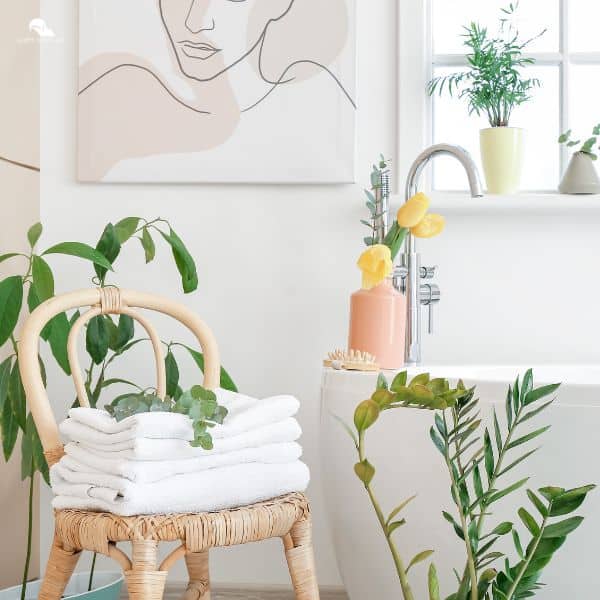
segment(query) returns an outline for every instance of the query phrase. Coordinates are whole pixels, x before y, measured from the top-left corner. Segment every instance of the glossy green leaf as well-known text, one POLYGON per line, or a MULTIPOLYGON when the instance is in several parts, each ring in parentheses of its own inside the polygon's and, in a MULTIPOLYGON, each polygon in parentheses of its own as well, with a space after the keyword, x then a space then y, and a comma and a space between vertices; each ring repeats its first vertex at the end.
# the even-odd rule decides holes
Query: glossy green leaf
MULTIPOLYGON (((238 392, 238 388, 229 374, 223 367, 221 367, 220 380, 220 387, 229 391, 238 392)), ((196 363, 201 371, 204 372, 204 358, 203 354, 181 343, 180 346, 184 347, 188 352, 192 358, 196 363)))
POLYGON ((390 390, 395 393, 399 387, 403 389, 406 387, 407 379, 407 371, 402 371, 395 376, 390 386, 390 390))
POLYGON ((93 318, 89 321, 86 332, 86 349, 95 364, 101 364, 108 352, 109 346, 109 334, 103 317, 100 315, 93 318))
POLYGON ((434 444, 441 454, 445 456, 446 452, 446 448, 443 441, 437 433, 434 427, 430 427, 430 436, 434 444))
POLYGON ((521 507, 518 511, 518 515, 525 526, 535 538, 540 532, 540 528, 534 518, 525 508, 521 507))
POLYGON ((156 249, 155 244, 152 237, 150 233, 145 226, 142 231, 142 235, 140 239, 145 255, 145 260, 146 264, 151 262, 155 259, 156 249))
POLYGON ((23 296, 23 284, 20 276, 10 276, 0 282, 0 348, 8 340, 13 332, 18 320, 22 304, 23 296))
POLYGON ((114 350, 119 350, 128 344, 133 339, 135 331, 134 319, 128 315, 120 314, 117 329, 117 348, 114 350))
POLYGON ((0 415, 1 415, 6 401, 8 396, 9 385, 12 362, 12 357, 7 357, 0 365, 0 415))
POLYGON ((486 503, 488 505, 493 503, 523 486, 528 480, 530 478, 525 478, 513 484, 502 490, 497 492, 490 496, 486 503))
POLYGON ((568 490, 554 498, 549 515, 553 517, 569 514, 581 506, 587 495, 589 493, 597 487, 594 484, 568 490))
POLYGON ((26 399, 24 390, 21 379, 18 360, 16 360, 11 370, 7 400, 11 407, 12 413, 15 418, 18 425, 22 430, 25 430, 26 424, 26 399))
POLYGON ((55 245, 45 251, 42 255, 55 254, 69 255, 90 261, 108 270, 112 270, 112 266, 105 256, 90 246, 79 242, 64 242, 55 245))
POLYGON ((413 557, 406 568, 407 573, 411 567, 424 561, 434 554, 434 550, 427 550, 420 552, 413 557))
POLYGON ((546 526, 543 531, 542 536, 544 538, 552 538, 566 536, 580 526, 583 521, 583 517, 575 516, 553 524, 546 526))
POLYGON ((528 497, 542 517, 546 518, 548 515, 548 510, 542 501, 532 490, 528 489, 527 492, 528 497))
POLYGON ((370 464, 368 460, 364 459, 364 460, 355 464, 354 469, 356 475, 365 485, 369 485, 373 478, 375 474, 375 468, 370 464))
POLYGON ((515 548, 519 557, 523 559, 524 558, 524 554, 521 542, 520 537, 516 529, 512 529, 512 535, 515 548))
POLYGON ((364 431, 373 425, 378 419, 380 412, 379 407, 377 403, 369 399, 362 402, 356 407, 354 414, 354 422, 356 429, 360 432, 364 431))
POLYGON ((494 407, 493 412, 493 421, 496 446, 498 453, 502 451, 503 444, 501 430, 497 416, 496 410, 494 407))
POLYGON ((1 422, 3 454, 6 461, 10 459, 17 440, 19 426, 16 418, 13 414, 10 401, 6 401, 3 408, 1 422))
POLYGON ((409 503, 417 497, 417 495, 413 495, 407 499, 402 502, 391 511, 387 519, 388 523, 393 520, 393 518, 399 514, 409 503))
POLYGON ((510 443, 507 447, 509 450, 519 446, 541 435, 550 429, 550 426, 545 426, 534 431, 517 439, 510 443))
POLYGON ((446 521, 447 521, 452 525, 454 530, 456 534, 460 539, 464 540, 464 534, 461 527, 459 525, 453 517, 447 512, 442 510, 442 514, 446 521))
POLYGON ((376 385, 376 389, 379 390, 388 390, 389 386, 386 378, 384 374, 379 372, 376 385))
POLYGON ((524 407, 555 392, 559 388, 561 384, 557 384, 551 384, 539 387, 528 392, 524 399, 524 407))
MULTIPOLYGON (((121 247, 115 227, 112 223, 108 223, 105 227, 101 236, 96 246, 96 250, 105 257, 108 262, 111 266, 120 253, 121 247)), ((101 283, 103 283, 108 270, 105 266, 94 264, 94 268, 101 283)))
POLYGON ((387 525, 386 529, 387 535, 388 537, 392 535, 395 531, 406 524, 406 520, 404 519, 400 519, 402 520, 394 521, 392 522, 387 525))
POLYGON ((0 263, 1 263, 12 258, 19 256, 25 256, 21 253, 16 253, 12 252, 14 253, 8 253, 1 255, 0 256, 0 263))
POLYGON ((27 236, 29 244, 32 249, 37 243, 42 233, 43 229, 42 224, 38 222, 30 227, 27 233, 27 236))
POLYGON ((493 450, 490 436, 488 431, 486 428, 484 435, 484 460, 485 468, 489 483, 493 478, 495 467, 495 462, 493 450))
POLYGON ((425 386, 430 380, 430 374, 428 373, 421 373, 413 378, 410 382, 408 386, 409 387, 411 387, 417 385, 425 386))
POLYGON ((535 453, 540 449, 536 448, 530 451, 529 451, 514 461, 506 467, 500 471, 499 476, 501 476, 505 474, 522 462, 535 453))
POLYGON ((429 600, 440 600, 440 592, 439 583, 437 575, 436 569, 433 563, 429 566, 428 575, 428 584, 429 600))
POLYGON ((179 381, 179 369, 173 353, 169 350, 165 358, 166 380, 166 395, 172 398, 175 394, 179 381))
MULTIPOLYGON (((33 312, 37 307, 41 303, 38 297, 33 285, 30 285, 27 296, 27 303, 29 312, 33 312)), ((48 341, 51 327, 51 323, 47 323, 41 331, 40 336, 44 341, 48 341)))
POLYGON ((28 415, 27 422, 27 430, 21 435, 21 479, 22 481, 33 475, 35 471, 35 465, 33 455, 32 439, 29 433, 29 426, 30 418, 28 415))
POLYGON ((50 330, 48 339, 53 356, 66 375, 70 375, 71 373, 67 352, 67 342, 70 329, 70 323, 66 313, 58 313, 50 322, 50 330))
POLYGON ((547 486, 548 487, 540 488, 538 491, 549 501, 563 494, 566 490, 561 487, 547 486))
POLYGON ((118 240, 121 245, 123 244, 133 236, 137 229, 141 219, 138 217, 128 217, 121 220, 115 224, 114 229, 118 240))
POLYGON ((32 275, 33 285, 38 300, 42 302, 54 296, 54 279, 52 271, 46 261, 42 258, 38 256, 33 256, 32 263, 32 275))
POLYGON ((503 522, 498 525, 492 530, 491 535, 497 535, 502 536, 507 534, 511 532, 513 528, 513 524, 510 522, 503 522))
POLYGON ((195 262, 186 247, 182 241, 171 227, 169 234, 160 232, 163 237, 171 247, 172 253, 178 270, 181 276, 182 285, 184 293, 189 293, 196 290, 198 285, 198 279, 195 262))

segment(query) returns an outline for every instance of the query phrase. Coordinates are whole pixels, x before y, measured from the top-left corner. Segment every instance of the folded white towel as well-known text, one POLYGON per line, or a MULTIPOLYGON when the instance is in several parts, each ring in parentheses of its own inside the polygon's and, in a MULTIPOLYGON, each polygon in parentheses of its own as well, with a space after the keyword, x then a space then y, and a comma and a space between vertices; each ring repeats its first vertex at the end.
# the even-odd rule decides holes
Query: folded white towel
POLYGON ((149 483, 159 481, 179 474, 192 473, 214 468, 250 463, 280 464, 294 462, 302 456, 302 447, 296 442, 269 444, 255 448, 246 448, 230 452, 177 460, 151 461, 130 460, 119 458, 105 458, 74 443, 67 444, 65 448, 66 454, 53 468, 58 470, 62 478, 72 483, 89 483, 101 486, 107 485, 102 476, 112 476, 140 483, 149 483))
POLYGON ((57 494, 53 501, 53 507, 57 509, 71 508, 104 511, 125 516, 149 514, 204 512, 243 506, 292 492, 305 490, 309 481, 309 470, 300 460, 287 464, 265 464, 255 463, 212 469, 198 473, 175 476, 167 480, 148 484, 136 484, 128 482, 118 488, 98 487, 86 484, 67 483, 54 468, 51 474, 53 491, 57 494))
POLYGON ((115 458, 137 460, 175 460, 198 457, 235 451, 247 448, 254 448, 269 444, 289 442, 296 441, 301 435, 301 429, 296 419, 290 417, 279 422, 270 424, 230 437, 215 439, 213 449, 209 451, 201 448, 193 448, 188 441, 177 439, 160 439, 138 438, 109 445, 86 443, 81 442, 79 446, 93 452, 101 458, 106 459, 115 458))
POLYGON ((148 438, 168 438, 188 440, 194 440, 192 422, 186 415, 175 413, 156 412, 135 414, 119 422, 104 410, 85 407, 70 408, 68 419, 62 422, 59 427, 62 434, 71 439, 81 441, 85 440, 97 444, 112 444, 143 437, 148 438))

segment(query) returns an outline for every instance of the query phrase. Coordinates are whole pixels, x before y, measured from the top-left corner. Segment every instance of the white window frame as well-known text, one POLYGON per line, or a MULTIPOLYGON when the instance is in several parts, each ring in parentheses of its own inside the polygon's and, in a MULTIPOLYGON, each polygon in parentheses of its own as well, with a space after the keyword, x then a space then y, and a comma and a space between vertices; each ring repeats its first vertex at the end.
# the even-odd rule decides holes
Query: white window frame
MULTIPOLYGON (((398 4, 398 96, 397 156, 396 175, 399 191, 403 193, 403 187, 410 164, 422 149, 433 142, 433 99, 427 96, 426 86, 433 76, 433 66, 464 66, 466 62, 463 56, 458 54, 433 55, 432 32, 432 0, 401 0, 398 4)), ((539 65, 558 66, 560 79, 559 124, 560 133, 569 129, 569 86, 571 65, 600 64, 600 52, 569 52, 569 0, 559 0, 559 52, 531 53, 539 65)), ((556 149, 560 154, 560 171, 564 172, 571 152, 563 145, 556 149)), ((556 182, 548 182, 547 190, 555 190, 556 182)), ((424 177, 426 186, 430 188, 427 172, 424 177)), ((452 193, 437 189, 441 193, 452 193)))

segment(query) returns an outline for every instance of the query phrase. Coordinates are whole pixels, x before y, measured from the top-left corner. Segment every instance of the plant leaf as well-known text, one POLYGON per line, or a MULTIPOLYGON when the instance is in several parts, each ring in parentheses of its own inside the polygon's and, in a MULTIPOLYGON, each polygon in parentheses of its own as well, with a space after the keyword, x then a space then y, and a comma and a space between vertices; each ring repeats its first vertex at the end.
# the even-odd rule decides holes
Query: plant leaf
MULTIPOLYGON (((220 380, 220 387, 229 391, 238 392, 238 388, 229 374, 223 367, 221 367, 220 380)), ((201 371, 204 372, 204 357, 202 353, 195 350, 183 344, 178 344, 185 348, 196 363, 201 371)))
POLYGON ((112 265, 102 254, 90 246, 79 242, 64 242, 55 245, 43 252, 43 255, 54 254, 58 254, 74 256, 82 259, 91 261, 95 264, 112 271, 112 265))
POLYGON ((34 289, 39 302, 42 302, 54 296, 54 279, 52 271, 47 263, 43 258, 34 255, 32 261, 32 276, 34 289))
POLYGON ((412 566, 424 561, 432 555, 434 554, 434 550, 426 550, 421 552, 420 552, 413 557, 406 568, 406 572, 408 572, 412 566))
POLYGON ((38 222, 30 227, 27 233, 27 236, 30 247, 33 249, 40 237, 42 233, 43 229, 42 224, 38 222))
MULTIPOLYGON (((96 250, 104 256, 111 266, 120 253, 121 247, 115 227, 112 223, 108 223, 105 227, 101 236, 96 246, 96 250)), ((94 263, 94 268, 99 279, 103 285, 105 278, 108 269, 105 267, 94 263)))
POLYGON ((161 235, 171 247, 173 256, 178 270, 181 276, 182 285, 184 293, 189 293, 196 290, 198 285, 198 280, 195 262, 186 247, 182 241, 171 227, 169 234, 160 231, 161 235))
POLYGON ((553 524, 546 526, 542 533, 542 538, 556 538, 566 536, 580 526, 583 521, 583 517, 575 516, 553 524))
POLYGON ((375 468, 371 465, 367 459, 364 460, 355 464, 354 469, 356 475, 365 485, 369 485, 373 478, 375 474, 375 468))
POLYGON ((542 517, 546 518, 548 515, 548 510, 541 500, 532 490, 528 489, 527 494, 530 500, 534 505, 542 517))
POLYGON ((16 444, 19 427, 16 417, 13 414, 10 401, 5 401, 3 409, 0 424, 2 432, 2 444, 5 461, 9 460, 16 444))
POLYGON ((413 500, 418 496, 415 494, 402 502, 391 511, 387 519, 388 524, 397 514, 398 514, 413 500))
POLYGON ((155 257, 156 249, 155 244, 151 235, 147 227, 143 227, 142 234, 140 240, 145 253, 145 260, 146 264, 150 263, 155 257))
POLYGON ((509 450, 519 446, 537 437, 550 429, 550 426, 545 426, 534 431, 517 439, 510 443, 507 447, 509 450))
POLYGON ((539 536, 540 528, 534 518, 526 509, 521 507, 518 511, 518 515, 523 523, 529 531, 534 537, 539 536))
POLYGON ((7 404, 10 404, 13 415, 19 427, 25 432, 26 427, 26 401, 25 394, 21 379, 19 368, 19 362, 17 358, 12 368, 10 375, 7 404))
POLYGON ((13 332, 18 320, 23 300, 23 284, 20 276, 10 276, 0 282, 0 348, 7 341, 13 332))
POLYGON ((555 392, 559 388, 561 384, 557 383, 558 384, 551 384, 539 387, 528 392, 525 397, 523 404, 526 406, 534 402, 555 392))
POLYGON ((138 227, 140 221, 140 217, 126 217, 115 224, 114 229, 118 240, 121 245, 131 238, 136 231, 138 227))
POLYGON ((173 353, 169 350, 165 358, 166 382, 166 392, 168 397, 174 397, 179 381, 179 369, 173 353))
POLYGON ((520 488, 522 486, 527 482, 529 478, 526 478, 519 481, 500 491, 496 492, 487 499, 486 505, 489 505, 495 502, 505 496, 520 488))
POLYGON ((108 352, 109 346, 109 336, 105 321, 100 314, 89 321, 86 332, 86 349, 95 364, 101 364, 108 352))
POLYGON ((50 326, 48 338, 52 353, 55 359, 59 365, 67 375, 71 374, 67 351, 67 341, 71 325, 66 313, 61 313, 53 317, 49 324, 50 326))
POLYGON ((436 569, 433 563, 429 566, 428 575, 428 582, 429 600, 440 600, 440 596, 439 583, 437 575, 436 569))

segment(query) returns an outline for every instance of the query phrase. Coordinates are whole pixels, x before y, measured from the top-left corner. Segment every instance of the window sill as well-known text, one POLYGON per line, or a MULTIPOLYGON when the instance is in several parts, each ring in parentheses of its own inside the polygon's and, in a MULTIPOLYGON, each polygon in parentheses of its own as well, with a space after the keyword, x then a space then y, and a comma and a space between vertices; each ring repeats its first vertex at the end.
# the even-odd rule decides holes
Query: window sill
POLYGON ((484 214, 508 215, 518 213, 519 215, 528 214, 544 216, 563 215, 575 211, 590 214, 600 214, 600 195, 568 195, 550 192, 546 193, 526 192, 508 196, 494 195, 487 195, 481 198, 471 198, 468 192, 436 191, 431 194, 432 200, 432 209, 443 211, 447 214, 452 214, 468 216, 478 216, 484 214))

